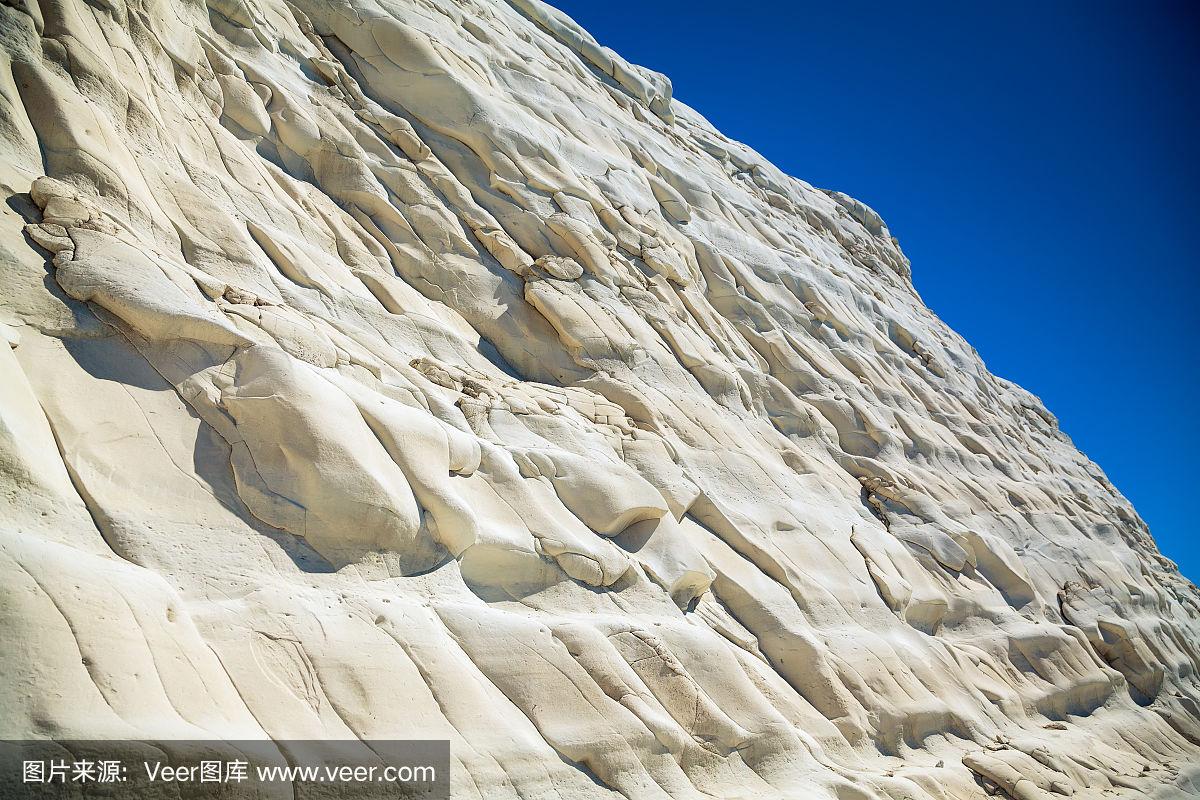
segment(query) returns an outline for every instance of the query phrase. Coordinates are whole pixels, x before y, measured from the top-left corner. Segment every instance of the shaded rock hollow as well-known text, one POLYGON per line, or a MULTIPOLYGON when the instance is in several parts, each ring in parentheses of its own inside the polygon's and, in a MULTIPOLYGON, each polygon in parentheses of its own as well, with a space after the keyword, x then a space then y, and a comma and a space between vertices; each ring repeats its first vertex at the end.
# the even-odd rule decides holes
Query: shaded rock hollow
POLYGON ((672 98, 668 79, 624 60, 540 0, 12 0, 0 4, 0 275, 0 572, 0 732, 6 738, 449 738, 455 798, 931 798, 1193 796, 1200 734, 1200 595, 1157 550, 1143 521, 1033 395, 989 373, 973 349, 927 310, 911 285, 909 263, 877 214, 860 202, 789 177, 672 98))

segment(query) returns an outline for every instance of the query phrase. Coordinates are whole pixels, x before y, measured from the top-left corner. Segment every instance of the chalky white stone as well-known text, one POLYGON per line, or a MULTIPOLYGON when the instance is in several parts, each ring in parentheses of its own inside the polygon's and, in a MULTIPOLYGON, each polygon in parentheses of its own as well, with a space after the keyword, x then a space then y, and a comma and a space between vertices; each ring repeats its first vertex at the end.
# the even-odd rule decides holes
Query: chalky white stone
POLYGON ((450 738, 455 798, 837 798, 841 800, 1180 796, 1200 794, 1200 595, 1157 550, 1144 523, 1034 396, 987 371, 976 352, 926 309, 910 283, 909 263, 877 214, 858 201, 787 176, 672 97, 668 79, 624 60, 540 0, 9 0, 0 4, 0 373, 0 736, 103 738, 450 738))

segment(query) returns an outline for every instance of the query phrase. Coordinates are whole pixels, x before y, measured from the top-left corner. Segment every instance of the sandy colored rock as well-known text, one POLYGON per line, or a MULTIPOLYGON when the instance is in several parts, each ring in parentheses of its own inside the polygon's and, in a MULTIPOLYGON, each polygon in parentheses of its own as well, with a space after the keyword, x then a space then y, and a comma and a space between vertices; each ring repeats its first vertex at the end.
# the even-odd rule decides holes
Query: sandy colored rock
POLYGON ((842 800, 1198 796, 1200 783, 1200 594, 1156 548, 1144 522, 1031 393, 989 373, 972 348, 926 309, 910 283, 910 264, 879 215, 859 201, 787 176, 673 98, 668 78, 628 62, 540 0, 105 0, 0 4, 0 535, 0 738, 446 738, 452 742, 454 798, 836 798, 842 800))

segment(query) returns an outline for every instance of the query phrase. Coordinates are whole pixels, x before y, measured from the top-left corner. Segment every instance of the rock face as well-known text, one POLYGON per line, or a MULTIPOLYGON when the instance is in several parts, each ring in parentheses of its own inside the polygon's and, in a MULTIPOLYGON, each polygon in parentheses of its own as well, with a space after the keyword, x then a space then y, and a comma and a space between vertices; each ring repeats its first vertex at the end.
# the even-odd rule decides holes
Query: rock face
POLYGON ((1155 548, 1144 523, 1034 396, 988 372, 974 351, 921 304, 899 245, 871 208, 786 176, 673 98, 667 78, 627 62, 540 0, 8 0, 0 5, 0 320, 0 735, 104 738, 450 738, 455 798, 910 798, 1176 796, 1200 791, 1200 595, 1155 548))

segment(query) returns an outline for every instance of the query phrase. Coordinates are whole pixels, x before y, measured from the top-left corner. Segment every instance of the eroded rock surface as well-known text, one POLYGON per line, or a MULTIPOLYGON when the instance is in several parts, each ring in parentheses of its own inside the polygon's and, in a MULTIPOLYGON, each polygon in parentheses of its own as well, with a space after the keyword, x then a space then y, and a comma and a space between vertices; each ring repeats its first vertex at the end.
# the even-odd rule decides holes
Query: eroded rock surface
POLYGON ((3 737, 450 738, 455 798, 838 798, 846 800, 1196 795, 1200 728, 1200 595, 1156 549, 1143 521, 1032 395, 989 373, 973 350, 926 309, 911 286, 909 264, 880 217, 860 202, 789 177, 673 99, 668 79, 629 63, 540 0, 9 0, 0 4, 0 331, 0 733, 3 737))

